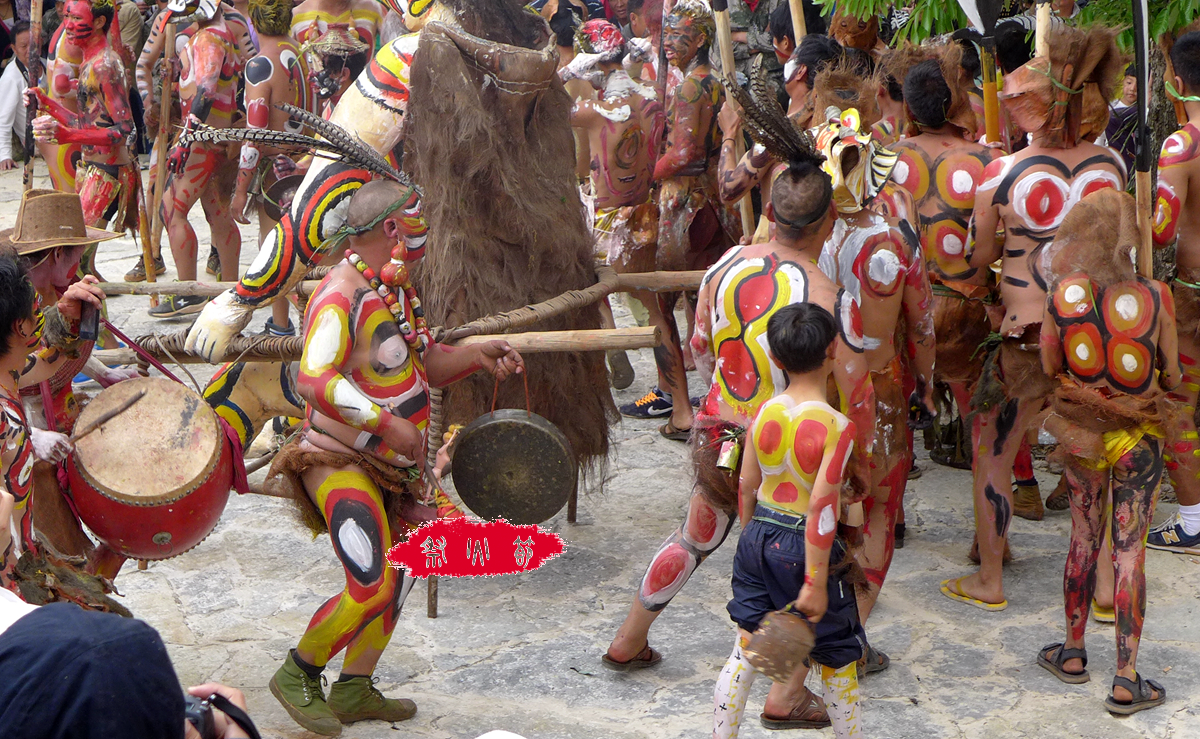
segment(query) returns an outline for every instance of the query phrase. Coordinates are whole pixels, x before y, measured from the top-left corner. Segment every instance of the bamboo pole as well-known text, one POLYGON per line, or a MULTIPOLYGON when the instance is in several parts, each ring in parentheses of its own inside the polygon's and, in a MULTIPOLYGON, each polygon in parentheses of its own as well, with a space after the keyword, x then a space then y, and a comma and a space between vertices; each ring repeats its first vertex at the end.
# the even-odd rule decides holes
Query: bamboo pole
MULTIPOLYGON (((732 46, 731 25, 727 0, 713 0, 712 4, 715 20, 722 72, 728 84, 737 84, 734 55, 732 46)), ((752 236, 755 231, 753 208, 749 192, 739 201, 743 235, 752 236)), ((740 161, 745 153, 744 140, 739 136, 734 139, 735 161, 740 161)))
MULTIPOLYGON (((453 345, 466 346, 502 339, 519 352, 524 354, 622 349, 654 348, 661 343, 661 333, 657 327, 634 327, 632 328, 531 332, 469 336, 456 341, 453 345)), ((231 342, 228 357, 254 362, 278 362, 299 360, 303 347, 303 337, 270 338, 260 337, 235 337, 231 342)), ((153 341, 142 341, 142 348, 158 359, 189 364, 207 364, 204 359, 174 349, 182 337, 175 334, 159 335, 171 350, 171 358, 153 341)), ((91 355, 107 365, 135 364, 139 357, 133 349, 122 348, 111 350, 94 350, 91 355)))
MULTIPOLYGON (((161 240, 163 228, 162 203, 165 191, 169 142, 172 87, 176 57, 171 53, 175 43, 175 25, 167 22, 164 26, 163 66, 162 83, 159 91, 160 101, 159 124, 154 146, 157 155, 151 217, 150 244, 143 249, 143 254, 147 283, 152 284, 156 282, 155 257, 161 256, 161 240)), ((158 293, 150 293, 152 307, 158 306, 158 293)))
POLYGON ((980 60, 982 72, 982 94, 984 106, 986 135, 989 143, 1000 143, 1000 126, 998 92, 998 78, 995 54, 995 36, 984 36, 980 49, 980 60))
POLYGON ((790 12, 792 21, 795 46, 798 48, 804 36, 807 36, 806 22, 803 7, 803 0, 789 0, 790 12))
MULTIPOLYGON (((42 72, 42 28, 43 0, 30 0, 30 30, 28 64, 29 88, 40 87, 42 72)), ((23 168, 23 191, 32 190, 36 144, 33 132, 33 121, 36 116, 37 103, 24 103, 26 107, 26 126, 24 141, 26 158, 23 168)), ((0 135, 9 136, 11 132, 3 131, 0 135)))
POLYGON ((1048 0, 1044 0, 1037 3, 1036 7, 1035 46, 1035 56, 1049 57, 1049 33, 1051 26, 1051 8, 1048 0))
MULTIPOLYGON (((234 288, 237 283, 231 282, 210 283, 186 281, 159 284, 112 282, 98 283, 107 296, 126 295, 153 295, 172 294, 186 296, 214 297, 234 288)), ((703 270, 673 272, 667 271, 622 274, 617 276, 617 286, 614 292, 629 292, 638 291, 661 292, 693 291, 698 289, 704 274, 703 270)), ((320 280, 305 280, 295 287, 295 292, 304 297, 310 297, 319 286, 320 280)))

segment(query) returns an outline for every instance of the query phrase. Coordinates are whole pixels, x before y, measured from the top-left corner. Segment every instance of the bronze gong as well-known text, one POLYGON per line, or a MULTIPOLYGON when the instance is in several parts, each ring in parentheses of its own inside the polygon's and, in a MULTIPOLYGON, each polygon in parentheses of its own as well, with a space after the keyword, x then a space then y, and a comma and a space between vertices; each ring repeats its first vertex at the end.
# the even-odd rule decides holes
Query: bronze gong
POLYGON ((556 515, 568 501, 577 484, 577 464, 569 441, 555 425, 539 415, 516 409, 502 409, 481 416, 461 430, 456 440, 451 475, 460 499, 480 518, 491 520, 501 518, 518 525, 542 523, 556 515))
POLYGON ((276 181, 263 194, 263 204, 264 212, 271 220, 279 221, 286 212, 290 211, 292 201, 304 179, 304 175, 290 175, 276 181))

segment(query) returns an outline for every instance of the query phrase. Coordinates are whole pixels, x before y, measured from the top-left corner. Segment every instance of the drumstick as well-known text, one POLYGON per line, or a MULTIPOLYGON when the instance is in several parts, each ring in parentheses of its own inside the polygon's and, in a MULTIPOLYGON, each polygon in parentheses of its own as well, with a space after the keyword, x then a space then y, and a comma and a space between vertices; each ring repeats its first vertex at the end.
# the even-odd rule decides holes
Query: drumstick
POLYGON ((143 389, 139 391, 116 408, 103 414, 94 421, 85 426, 83 430, 71 436, 68 440, 73 444, 92 433, 113 418, 127 410, 144 397, 147 391, 143 389))

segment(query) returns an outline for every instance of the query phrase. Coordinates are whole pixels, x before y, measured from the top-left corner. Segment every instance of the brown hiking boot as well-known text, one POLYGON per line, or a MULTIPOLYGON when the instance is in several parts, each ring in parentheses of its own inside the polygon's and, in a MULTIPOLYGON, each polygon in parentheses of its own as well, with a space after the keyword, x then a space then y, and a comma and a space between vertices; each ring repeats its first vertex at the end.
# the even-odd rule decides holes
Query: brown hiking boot
POLYGON ((1039 487, 1035 485, 1016 485, 1013 492, 1013 499, 1012 514, 1027 520, 1038 521, 1042 520, 1044 516, 1044 509, 1039 487))

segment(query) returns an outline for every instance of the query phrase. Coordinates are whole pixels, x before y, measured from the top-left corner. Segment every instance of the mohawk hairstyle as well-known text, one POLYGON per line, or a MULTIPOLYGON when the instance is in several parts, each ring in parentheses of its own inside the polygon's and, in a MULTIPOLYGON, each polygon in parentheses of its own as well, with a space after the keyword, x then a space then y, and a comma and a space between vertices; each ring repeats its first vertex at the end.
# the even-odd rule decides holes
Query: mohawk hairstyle
POLYGON ((732 81, 723 80, 726 89, 744 111, 746 130, 754 141, 765 148, 771 155, 793 166, 806 162, 819 166, 825 157, 816 152, 814 139, 808 132, 794 123, 786 116, 775 95, 770 91, 762 62, 764 58, 760 55, 754 59, 750 77, 750 93, 732 81))

